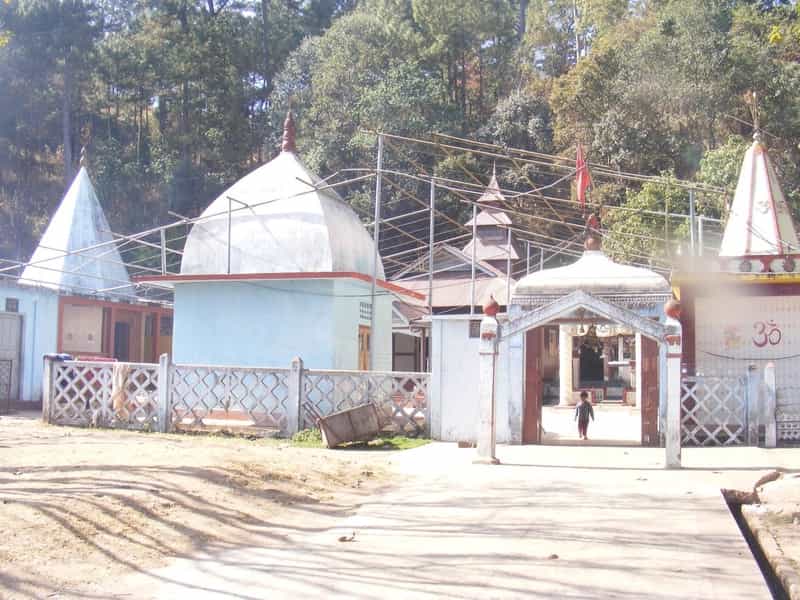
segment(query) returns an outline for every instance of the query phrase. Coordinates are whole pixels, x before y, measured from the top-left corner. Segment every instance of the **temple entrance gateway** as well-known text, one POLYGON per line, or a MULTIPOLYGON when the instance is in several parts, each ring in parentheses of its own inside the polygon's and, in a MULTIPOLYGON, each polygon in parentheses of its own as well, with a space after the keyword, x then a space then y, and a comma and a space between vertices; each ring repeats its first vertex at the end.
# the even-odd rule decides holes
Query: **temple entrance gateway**
MULTIPOLYGON (((627 423, 629 443, 667 446, 667 466, 680 465, 679 427, 680 375, 680 324, 670 315, 665 314, 665 307, 671 299, 671 288, 664 277, 648 269, 617 264, 601 251, 597 219, 592 217, 587 221, 585 251, 578 261, 569 266, 538 271, 523 278, 516 286, 508 311, 508 322, 500 328, 496 345, 491 335, 494 319, 487 316, 481 326, 480 374, 492 377, 493 385, 481 384, 481 406, 487 406, 491 395, 497 399, 497 413, 482 411, 481 432, 496 430, 498 439, 519 443, 548 443, 554 440, 543 419, 544 399, 548 399, 547 416, 568 414, 567 423, 582 392, 588 393, 598 410, 615 405, 617 422, 627 423), (552 385, 554 352, 558 355, 557 368, 558 402, 545 390, 552 385), (486 416, 491 415, 495 424, 488 430, 486 416), (553 345, 555 326, 558 330, 558 345, 553 345), (497 352, 496 368, 488 358, 497 352)), ((480 442, 483 434, 478 434, 479 455, 490 446, 480 442)))

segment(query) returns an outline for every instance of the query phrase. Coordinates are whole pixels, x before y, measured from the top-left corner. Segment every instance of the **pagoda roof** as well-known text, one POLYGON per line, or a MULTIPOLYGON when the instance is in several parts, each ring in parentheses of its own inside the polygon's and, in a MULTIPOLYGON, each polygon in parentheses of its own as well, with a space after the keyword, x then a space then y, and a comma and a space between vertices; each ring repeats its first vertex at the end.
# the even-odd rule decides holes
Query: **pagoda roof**
POLYGON ((493 174, 487 187, 482 195, 479 199, 478 202, 482 204, 486 204, 494 206, 499 206, 506 202, 506 199, 499 187, 495 169, 493 167, 493 174))

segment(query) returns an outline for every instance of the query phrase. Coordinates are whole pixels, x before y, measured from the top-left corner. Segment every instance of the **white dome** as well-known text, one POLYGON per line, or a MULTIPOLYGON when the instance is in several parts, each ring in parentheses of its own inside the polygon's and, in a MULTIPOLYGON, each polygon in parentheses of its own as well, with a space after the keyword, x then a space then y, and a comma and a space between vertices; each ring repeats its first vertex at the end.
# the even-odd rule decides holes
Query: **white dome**
MULTIPOLYGON (((284 151, 271 161, 245 176, 224 192, 205 210, 190 232, 186 242, 181 267, 181 274, 224 274, 228 272, 228 210, 231 205, 231 274, 278 273, 304 272, 309 273, 352 272, 373 276, 374 241, 353 210, 331 189, 315 189, 325 185, 304 166, 294 152, 284 151)), ((377 278, 384 278, 383 267, 379 260, 377 278)))
POLYGON ((515 289, 515 296, 559 296, 568 294, 579 289, 596 296, 644 294, 642 295, 670 293, 670 285, 664 277, 648 269, 619 264, 611 260, 601 251, 585 251, 581 257, 571 265, 534 272, 521 279, 515 289))

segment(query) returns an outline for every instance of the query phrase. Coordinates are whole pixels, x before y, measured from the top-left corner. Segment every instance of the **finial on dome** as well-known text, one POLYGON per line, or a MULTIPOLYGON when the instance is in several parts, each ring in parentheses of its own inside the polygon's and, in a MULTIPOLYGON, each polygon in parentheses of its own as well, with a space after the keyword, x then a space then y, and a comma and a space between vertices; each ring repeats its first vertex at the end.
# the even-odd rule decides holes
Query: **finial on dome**
POLYGON ((752 91, 746 99, 753 119, 753 138, 754 142, 761 142, 762 138, 760 126, 760 116, 758 104, 757 91, 752 91))
POLYGON ((587 219, 585 227, 585 234, 584 249, 588 251, 599 251, 601 248, 601 241, 599 229, 600 229, 600 223, 596 214, 592 213, 587 219))
POLYGON ((86 167, 87 165, 87 157, 86 146, 82 146, 81 149, 80 153, 79 162, 80 167, 86 167))
POLYGON ((296 153, 296 143, 295 145, 296 130, 291 107, 287 113, 284 123, 284 127, 281 148, 282 152, 289 152, 296 153))
POLYGON ((495 317, 499 311, 499 304, 491 293, 486 302, 482 307, 484 315, 491 317, 495 317))

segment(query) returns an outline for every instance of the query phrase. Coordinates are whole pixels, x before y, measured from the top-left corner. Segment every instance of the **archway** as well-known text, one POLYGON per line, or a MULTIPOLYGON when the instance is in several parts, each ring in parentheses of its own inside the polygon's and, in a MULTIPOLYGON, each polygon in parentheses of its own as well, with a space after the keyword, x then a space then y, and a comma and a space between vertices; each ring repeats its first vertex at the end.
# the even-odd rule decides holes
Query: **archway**
MULTIPOLYGON (((640 354, 635 362, 636 378, 639 390, 641 418, 641 444, 656 446, 659 442, 659 406, 666 406, 666 386, 658 384, 666 379, 667 342, 665 324, 582 291, 578 290, 560 299, 528 312, 519 310, 513 315, 501 338, 507 345, 512 368, 507 373, 512 405, 518 399, 520 407, 519 429, 521 443, 542 443, 542 422, 543 382, 541 378, 544 349, 544 326, 551 324, 572 324, 589 320, 594 324, 622 326, 636 333, 640 343, 640 354), (516 363, 520 369, 513 368, 516 363)), ((560 377, 572 377, 571 369, 566 373, 560 373, 560 377)))

